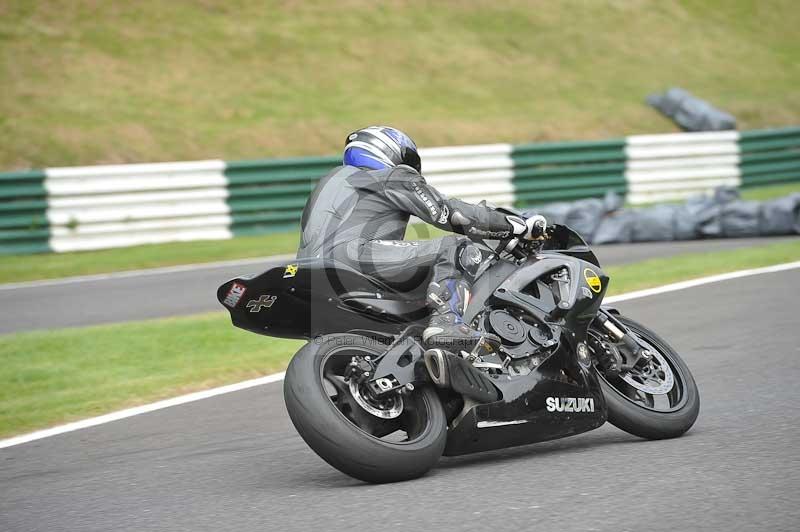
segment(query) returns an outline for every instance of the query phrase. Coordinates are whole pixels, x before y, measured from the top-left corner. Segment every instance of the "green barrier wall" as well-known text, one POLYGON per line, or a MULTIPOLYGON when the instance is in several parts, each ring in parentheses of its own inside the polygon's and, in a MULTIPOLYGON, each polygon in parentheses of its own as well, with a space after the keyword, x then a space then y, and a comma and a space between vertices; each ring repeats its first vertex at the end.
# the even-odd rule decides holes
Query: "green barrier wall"
POLYGON ((624 195, 626 191, 624 139, 593 142, 550 143, 517 145, 512 148, 513 172, 513 184, 517 205, 522 206, 557 201, 599 196, 603 196, 607 191, 612 190, 624 195))
MULTIPOLYGON (((471 201, 499 193, 503 201, 523 206, 601 196, 611 190, 631 198, 637 194, 633 187, 670 187, 669 194, 689 195, 689 180, 704 186, 709 176, 693 175, 693 158, 716 157, 718 151, 727 158, 736 158, 724 169, 736 183, 749 187, 800 181, 800 126, 766 130, 731 132, 725 142, 714 141, 720 134, 671 134, 639 137, 593 142, 572 142, 482 146, 432 149, 425 157, 437 170, 429 178, 456 195, 472 192, 471 201), (646 166, 634 173, 627 170, 635 157, 679 162, 680 178, 663 171, 650 177, 646 166), (643 144, 655 154, 642 154, 643 144), (481 175, 491 176, 488 182, 481 175)), ((149 165, 132 165, 130 177, 114 166, 107 179, 135 179, 142 176, 142 166, 147 166, 148 183, 159 185, 151 194, 158 195, 165 189, 154 176, 169 179, 177 172, 182 176, 181 185, 167 192, 174 194, 199 188, 226 198, 228 215, 201 203, 195 212, 163 216, 145 220, 157 233, 178 219, 182 223, 186 218, 201 229, 185 238, 177 234, 173 240, 207 238, 274 232, 298 227, 305 202, 319 179, 341 162, 338 156, 231 162, 202 161, 187 163, 160 163, 149 165), (224 180, 208 182, 208 174, 224 172, 224 180), (197 172, 197 183, 193 185, 191 172, 197 172)), ((48 184, 53 191, 59 177, 54 169, 0 173, 0 255, 74 250, 86 242, 69 243, 69 227, 63 224, 52 229, 48 222, 48 184)), ((95 177, 83 179, 79 168, 75 187, 58 197, 92 198, 94 210, 149 210, 151 205, 130 205, 130 194, 149 191, 123 189, 128 204, 101 190, 106 178, 93 167, 84 171, 95 177), (101 202, 103 195, 109 196, 108 205, 101 202)), ((96 235, 111 234, 116 240, 113 245, 136 245, 136 230, 124 227, 130 219, 123 214, 105 226, 95 222, 96 235)))
POLYGON ((739 144, 741 152, 741 160, 740 164, 743 187, 750 187, 784 183, 795 181, 800 181, 800 127, 754 131, 745 131, 740 134, 739 144))
POLYGON ((46 215, 47 205, 46 191, 44 185, 45 175, 43 171, 34 170, 0 174, 0 254, 16 254, 45 252, 50 250, 48 243, 50 234, 46 215))
POLYGON ((275 160, 264 160, 228 163, 224 174, 228 180, 228 202, 233 220, 231 228, 235 235, 255 234, 295 227, 299 224, 303 208, 308 197, 319 179, 342 161, 337 157, 318 157, 275 160))

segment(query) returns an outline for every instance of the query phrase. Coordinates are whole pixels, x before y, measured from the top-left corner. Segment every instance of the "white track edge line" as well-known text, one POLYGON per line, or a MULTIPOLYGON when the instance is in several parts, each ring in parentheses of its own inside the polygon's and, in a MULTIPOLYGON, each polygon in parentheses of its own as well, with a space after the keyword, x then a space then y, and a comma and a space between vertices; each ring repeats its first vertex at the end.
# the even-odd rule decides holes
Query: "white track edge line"
POLYGON ((800 261, 787 263, 757 268, 736 271, 678 282, 648 289, 639 290, 605 298, 603 303, 613 303, 657 295, 713 283, 762 274, 773 273, 793 269, 800 268, 800 261))
POLYGON ((66 284, 108 280, 185 272, 231 266, 279 262, 295 258, 295 254, 285 254, 260 257, 214 262, 183 265, 145 269, 80 276, 13 283, 0 284, 0 290, 9 290, 25 288, 34 288, 66 284))
MULTIPOLYGON (((53 436, 99 425, 167 408, 275 382, 283 380, 285 371, 262 377, 160 401, 42 430, 5 439, 0 440, 0 449, 14 446, 53 436)), ((604 303, 613 303, 642 298, 724 281, 762 274, 773 273, 800 268, 800 261, 737 271, 694 279, 609 297, 604 299, 604 303)))
POLYGON ((0 449, 27 443, 44 438, 91 427, 171 407, 185 404, 220 395, 243 390, 283 380, 285 372, 278 373, 233 384, 188 394, 160 401, 70 423, 6 439, 0 440, 0 449))

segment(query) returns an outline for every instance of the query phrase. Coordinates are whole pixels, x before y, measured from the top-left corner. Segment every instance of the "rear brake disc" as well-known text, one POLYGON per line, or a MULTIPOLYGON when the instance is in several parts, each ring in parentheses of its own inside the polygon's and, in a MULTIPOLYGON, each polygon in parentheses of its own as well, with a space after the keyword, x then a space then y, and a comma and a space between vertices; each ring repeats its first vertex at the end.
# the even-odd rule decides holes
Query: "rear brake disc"
POLYGON ((403 410, 403 400, 400 394, 394 394, 378 402, 371 398, 361 394, 359 385, 355 379, 349 379, 349 391, 356 402, 360 407, 373 416, 384 419, 394 419, 400 416, 403 410))

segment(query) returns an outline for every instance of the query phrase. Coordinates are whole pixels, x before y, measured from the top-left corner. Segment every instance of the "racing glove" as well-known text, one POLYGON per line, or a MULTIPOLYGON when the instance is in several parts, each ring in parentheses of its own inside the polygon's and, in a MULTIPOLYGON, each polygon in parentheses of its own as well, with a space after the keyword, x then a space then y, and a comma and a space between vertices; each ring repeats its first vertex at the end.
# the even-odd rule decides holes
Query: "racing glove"
POLYGON ((545 237, 547 225, 546 220, 542 215, 537 215, 524 219, 518 216, 512 216, 510 215, 505 218, 511 225, 514 236, 526 240, 538 240, 545 237))

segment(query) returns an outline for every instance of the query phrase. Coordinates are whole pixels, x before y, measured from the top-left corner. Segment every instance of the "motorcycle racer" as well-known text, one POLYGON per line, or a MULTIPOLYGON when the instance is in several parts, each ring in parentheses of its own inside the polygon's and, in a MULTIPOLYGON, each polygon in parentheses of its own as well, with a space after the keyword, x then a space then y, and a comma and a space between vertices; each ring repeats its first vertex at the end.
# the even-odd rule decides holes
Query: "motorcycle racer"
POLYGON ((421 161, 416 145, 408 135, 392 127, 370 126, 351 133, 346 139, 342 165, 334 169, 319 182, 306 204, 301 221, 302 234, 297 258, 331 258, 360 270, 399 290, 408 290, 421 276, 427 283, 427 302, 432 310, 428 326, 423 332, 423 342, 429 347, 439 347, 452 351, 471 350, 483 335, 462 321, 471 287, 482 259, 481 253, 470 238, 500 240, 515 237, 531 240, 543 237, 546 224, 542 215, 525 219, 500 212, 482 202, 476 205, 446 196, 427 183, 421 172, 421 161), (455 234, 432 240, 403 241, 409 219, 412 215, 431 225, 455 234))

